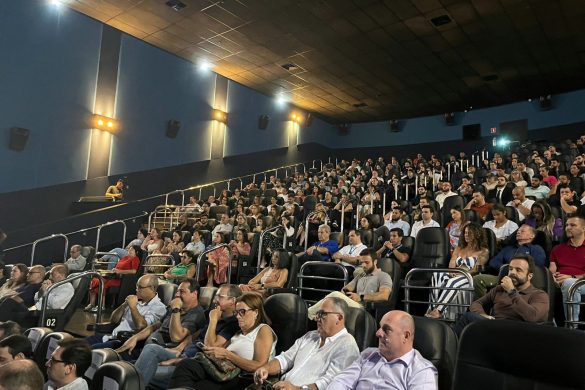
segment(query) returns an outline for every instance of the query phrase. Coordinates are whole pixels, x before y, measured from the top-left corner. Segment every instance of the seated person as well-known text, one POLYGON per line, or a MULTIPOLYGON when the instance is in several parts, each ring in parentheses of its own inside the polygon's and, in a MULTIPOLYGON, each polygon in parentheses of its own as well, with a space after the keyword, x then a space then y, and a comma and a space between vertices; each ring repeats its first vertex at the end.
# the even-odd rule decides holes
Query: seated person
POLYGON ((145 238, 148 234, 147 230, 143 228, 140 228, 137 233, 137 237, 131 241, 125 248, 115 248, 108 252, 111 254, 106 254, 97 261, 100 262, 107 262, 108 264, 107 268, 110 270, 113 269, 119 260, 128 255, 128 251, 134 246, 141 246, 145 238))
POLYGON ((271 375, 283 374, 279 381, 274 384, 274 388, 289 388, 294 387, 304 389, 325 389, 330 382, 343 370, 353 363, 359 356, 359 350, 354 338, 345 327, 345 320, 349 307, 343 299, 331 297, 324 300, 320 309, 316 314, 317 330, 310 331, 295 341, 294 345, 255 371, 254 378, 256 384, 261 385, 271 375))
POLYGON ((379 258, 391 258, 397 261, 402 265, 408 263, 410 259, 409 253, 412 248, 403 245, 402 240, 404 236, 404 231, 400 228, 392 228, 390 231, 390 239, 383 244, 376 252, 379 258))
MULTIPOLYGON (((226 341, 222 346, 204 346, 204 353, 219 359, 226 359, 245 372, 253 372, 269 361, 275 354, 276 335, 268 324, 269 321, 264 311, 262 298, 256 294, 246 293, 237 298, 235 312, 240 329, 231 339, 226 341)), ((239 382, 238 378, 225 382, 217 383, 210 378, 199 362, 194 359, 182 359, 176 367, 170 381, 169 388, 191 388, 211 390, 218 389, 228 386, 235 388, 239 382)))
POLYGON ((205 245, 203 241, 202 240, 202 235, 200 231, 198 230, 194 230, 192 236, 192 241, 186 245, 184 249, 189 251, 193 253, 194 256, 197 256, 202 253, 205 249, 205 245))
POLYGON ((236 300, 242 293, 240 289, 234 285, 225 284, 220 286, 214 298, 214 304, 215 308, 209 311, 209 321, 199 334, 198 338, 193 338, 193 342, 187 338, 175 348, 166 348, 157 344, 150 344, 146 345, 135 364, 150 389, 168 389, 168 383, 176 366, 183 358, 192 358, 196 353, 202 351, 196 344, 201 343, 210 347, 222 347, 240 330, 237 319, 234 314, 236 307, 236 300))
POLYGON ((28 267, 24 264, 18 263, 13 266, 8 280, 0 289, 0 300, 6 297, 13 296, 18 293, 19 290, 23 288, 26 284, 28 272, 28 267))
MULTIPOLYGON (((140 266, 140 259, 142 256, 142 249, 137 245, 130 248, 127 255, 120 260, 111 271, 112 275, 104 275, 107 279, 104 284, 103 291, 104 296, 106 295, 109 288, 114 287, 119 287, 121 284, 121 279, 109 277, 107 276, 113 276, 115 277, 119 275, 130 274, 136 274, 140 266)), ((99 279, 95 276, 91 282, 89 293, 89 303, 85 308, 86 311, 97 311, 97 307, 96 302, 99 291, 99 279)))
POLYGON ((485 201, 485 197, 483 193, 479 191, 474 191, 472 195, 472 199, 469 201, 465 207, 465 211, 469 209, 477 212, 481 220, 485 221, 488 213, 489 213, 494 205, 485 201))
POLYGON ((70 250, 70 257, 63 263, 52 263, 52 267, 63 264, 67 267, 69 272, 78 271, 84 271, 86 264, 86 258, 81 255, 82 247, 81 245, 73 245, 70 250))
POLYGON ((0 340, 11 335, 19 334, 23 334, 23 330, 21 326, 17 323, 13 321, 9 320, 8 321, 0 322, 0 340))
POLYGON ((0 302, 0 321, 12 320, 21 321, 29 310, 27 309, 35 303, 34 297, 39 290, 45 276, 45 267, 41 265, 36 265, 31 268, 26 277, 27 283, 15 291, 10 295, 6 295, 0 302))
MULTIPOLYGON (((42 310, 43 302, 50 286, 64 280, 68 277, 68 268, 64 265, 57 265, 51 269, 49 279, 42 282, 38 292, 34 295, 35 305, 30 309, 35 310, 42 310)), ((75 292, 71 283, 65 283, 57 287, 53 288, 47 298, 47 309, 64 309, 70 301, 75 292)))
MULTIPOLYGON (((229 248, 223 246, 207 253, 207 261, 208 265, 207 270, 207 287, 213 287, 214 282, 219 285, 227 282, 228 278, 227 272, 230 259, 229 254, 229 248)), ((225 236, 221 233, 218 232, 213 235, 212 246, 218 246, 225 243, 225 236)))
POLYGON ((220 217, 220 223, 215 226, 212 231, 212 236, 216 233, 223 233, 221 234, 227 235, 231 234, 233 229, 233 225, 230 223, 229 216, 228 214, 222 214, 218 217, 220 217))
POLYGON ((338 251, 338 242, 330 239, 331 228, 325 224, 319 226, 317 233, 319 240, 311 245, 305 252, 301 252, 296 255, 299 260, 299 264, 309 261, 331 261, 331 256, 338 251))
POLYGON ((251 246, 248 240, 248 236, 246 231, 238 229, 235 233, 235 239, 229 242, 229 248, 231 252, 232 267, 236 269, 242 256, 245 257, 250 255, 251 251, 251 246))
POLYGON ((273 252, 270 266, 265 268, 257 275, 246 284, 240 284, 239 287, 243 292, 255 292, 265 297, 268 288, 283 288, 288 279, 288 270, 285 266, 287 261, 287 254, 284 249, 278 249, 273 252))
POLYGON ((30 341, 27 336, 21 335, 12 335, 0 340, 0 366, 12 361, 17 360, 28 359, 32 358, 32 345, 30 341))
POLYGON ((65 339, 58 342, 58 346, 51 355, 46 364, 49 381, 45 385, 44 390, 87 390, 88 386, 86 381, 83 376, 86 371, 90 366, 92 361, 92 353, 86 341, 77 339, 65 339))
POLYGON ((403 231, 403 235, 409 235, 410 231, 410 226, 407 221, 402 220, 403 210, 398 206, 392 208, 391 212, 387 213, 384 217, 385 221, 384 226, 390 230, 394 228, 399 228, 403 231))
POLYGON ((193 253, 188 250, 183 250, 180 254, 180 263, 173 267, 167 270, 163 275, 164 279, 177 284, 181 282, 186 279, 194 278, 196 274, 197 268, 193 253))
POLYGON ((545 266, 546 255, 542 247, 533 243, 536 236, 536 230, 528 225, 523 225, 516 231, 516 236, 517 244, 506 246, 500 250, 496 256, 489 260, 488 266, 483 274, 475 275, 473 279, 475 294, 475 299, 478 299, 485 295, 488 289, 495 286, 498 279, 497 274, 502 265, 508 264, 514 255, 522 253, 531 255, 534 261, 537 266, 545 266))
POLYGON ((361 238, 361 231, 353 229, 349 231, 348 237, 349 245, 344 246, 332 255, 331 257, 335 263, 340 263, 346 267, 351 267, 352 270, 360 264, 359 255, 367 246, 362 243, 361 238))
POLYGON ((106 197, 112 198, 112 200, 121 200, 123 197, 123 193, 124 183, 122 179, 118 179, 116 184, 108 187, 105 194, 106 197))
POLYGON ((37 364, 33 360, 25 359, 5 363, 0 370, 0 389, 5 390, 38 390, 43 388, 44 377, 37 364))
POLYGON ((460 335, 464 328, 472 322, 488 319, 490 320, 499 319, 532 322, 543 322, 547 319, 549 308, 549 297, 546 292, 534 287, 531 283, 535 267, 532 256, 525 254, 518 254, 513 256, 510 262, 508 275, 502 278, 502 282, 481 298, 472 303, 468 312, 464 313, 455 324, 453 328, 457 335, 460 335))
POLYGON ((161 250, 164 244, 164 242, 161 237, 160 229, 153 227, 150 232, 145 238, 141 246, 141 250, 148 252, 148 254, 160 253, 161 250))
POLYGON ((121 356, 127 361, 138 355, 135 350, 139 343, 142 345, 145 340, 162 345, 169 343, 177 344, 181 342, 186 338, 189 338, 202 328, 205 323, 205 317, 203 309, 198 302, 199 285, 197 281, 193 279, 187 279, 179 285, 175 297, 171 302, 167 311, 163 318, 148 326, 136 334, 130 337, 121 347, 116 350, 119 353, 125 353, 121 356))
POLYGON ((165 304, 161 301, 157 294, 158 283, 158 279, 156 275, 149 274, 141 276, 136 285, 136 295, 129 295, 121 305, 113 311, 110 319, 111 323, 119 323, 110 335, 96 333, 94 336, 87 337, 86 340, 92 345, 92 349, 107 348, 115 348, 120 347, 122 343, 117 335, 121 332, 138 332, 160 320, 166 313, 167 309, 165 304))
POLYGON ((486 221, 482 226, 493 231, 498 242, 504 240, 518 229, 518 225, 514 222, 508 219, 506 215, 506 209, 503 205, 497 204, 493 206, 491 212, 494 219, 490 221, 486 221))
POLYGON ((374 389, 381 390, 412 389, 437 390, 438 373, 433 364, 424 358, 413 346, 415 331, 415 324, 411 315, 402 311, 394 310, 385 314, 380 322, 380 327, 376 333, 379 340, 379 348, 368 348, 362 352, 360 358, 344 370, 338 373, 326 389, 333 390, 374 389))
MULTIPOLYGON (((487 262, 489 255, 486 238, 483 229, 474 223, 468 223, 464 228, 457 247, 453 252, 451 259, 449 263, 449 268, 456 268, 462 270, 471 275, 477 274, 479 266, 483 267, 487 262)), ((426 316, 433 318, 440 318, 444 316, 452 318, 461 313, 465 308, 455 306, 451 307, 445 304, 450 303, 457 299, 461 301, 462 291, 452 290, 449 288, 472 288, 466 276, 458 273, 450 273, 436 272, 432 274, 431 283, 433 287, 438 287, 442 288, 438 290, 433 289, 430 293, 430 299, 434 304, 430 305, 426 316)))
POLYGON ((419 231, 425 228, 434 227, 440 227, 439 223, 432 219, 434 211, 432 207, 428 205, 421 206, 421 214, 420 212, 421 219, 413 224, 410 234, 410 236, 416 238, 419 231))
POLYGON ((172 237, 165 237, 164 242, 161 252, 163 254, 167 254, 178 253, 182 251, 185 245, 182 239, 182 233, 179 231, 173 231, 172 237))

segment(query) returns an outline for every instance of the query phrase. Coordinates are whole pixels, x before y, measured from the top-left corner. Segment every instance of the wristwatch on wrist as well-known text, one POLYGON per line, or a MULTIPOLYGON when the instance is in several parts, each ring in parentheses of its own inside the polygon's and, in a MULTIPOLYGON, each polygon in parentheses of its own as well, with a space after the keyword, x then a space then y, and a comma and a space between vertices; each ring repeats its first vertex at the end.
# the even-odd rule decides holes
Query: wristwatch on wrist
POLYGON ((171 310, 172 315, 173 314, 180 313, 181 309, 179 308, 175 308, 171 310))

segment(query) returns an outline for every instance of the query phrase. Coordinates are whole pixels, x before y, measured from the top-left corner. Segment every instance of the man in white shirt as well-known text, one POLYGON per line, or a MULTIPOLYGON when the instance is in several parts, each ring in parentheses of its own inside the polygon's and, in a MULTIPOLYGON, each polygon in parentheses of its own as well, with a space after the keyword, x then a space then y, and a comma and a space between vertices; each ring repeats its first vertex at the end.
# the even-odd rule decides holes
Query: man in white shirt
POLYGON ((535 201, 531 199, 526 198, 525 193, 524 187, 515 187, 512 192, 514 199, 505 206, 511 206, 517 209, 519 217, 519 221, 522 222, 531 212, 531 208, 535 201))
POLYGON ((328 298, 323 301, 321 308, 316 314, 317 330, 309 332, 297 340, 293 346, 270 361, 255 371, 254 378, 256 384, 263 384, 270 375, 284 374, 279 382, 273 385, 273 389, 283 389, 324 390, 336 375, 355 361, 359 356, 359 350, 354 338, 345 328, 345 318, 349 309, 347 303, 340 298, 328 298))
MULTIPOLYGON (((81 255, 82 247, 81 245, 73 245, 70 250, 70 258, 66 260, 65 265, 68 269, 68 271, 83 271, 85 267, 86 263, 86 258, 81 255)), ((57 265, 61 263, 56 263, 52 265, 57 265)))
MULTIPOLYGON (((42 310, 43 301, 50 286, 66 279, 68 275, 68 268, 64 265, 57 265, 51 269, 49 279, 43 282, 38 292, 36 293, 34 298, 36 303, 31 309, 34 310, 42 310)), ((57 287, 53 288, 48 296, 47 309, 64 309, 74 295, 75 291, 71 283, 66 283, 57 287)))
POLYGON ((229 223, 229 218, 228 214, 222 214, 220 218, 220 224, 216 225, 212 231, 212 236, 216 234, 216 233, 220 233, 228 235, 232 233, 233 227, 233 225, 229 223))
POLYGON ((438 204, 441 209, 446 198, 452 196, 457 195, 457 193, 453 192, 451 187, 451 183, 447 181, 441 183, 441 187, 442 191, 436 195, 435 199, 438 204))
POLYGON ((432 227, 440 227, 439 223, 432 219, 433 215, 433 210, 431 206, 424 205, 426 206, 422 206, 421 213, 421 220, 414 223, 412 227, 410 236, 416 238, 419 231, 425 228, 432 227))
POLYGON ((536 174, 532 176, 531 182, 531 186, 525 188, 525 192, 526 196, 534 196, 537 200, 541 200, 546 199, 550 191, 550 188, 546 186, 541 184, 543 179, 543 178, 540 174, 536 174))
POLYGON ((340 263, 347 267, 355 267, 359 266, 360 262, 359 256, 362 250, 368 247, 361 242, 361 232, 356 230, 350 230, 348 236, 349 244, 343 247, 332 255, 333 262, 340 263))
POLYGON ((384 218, 385 218, 384 226, 388 228, 388 230, 392 230, 394 228, 400 228, 403 232, 403 236, 408 236, 411 228, 409 224, 405 221, 401 219, 402 213, 402 209, 399 207, 394 207, 391 212, 387 213, 384 218))

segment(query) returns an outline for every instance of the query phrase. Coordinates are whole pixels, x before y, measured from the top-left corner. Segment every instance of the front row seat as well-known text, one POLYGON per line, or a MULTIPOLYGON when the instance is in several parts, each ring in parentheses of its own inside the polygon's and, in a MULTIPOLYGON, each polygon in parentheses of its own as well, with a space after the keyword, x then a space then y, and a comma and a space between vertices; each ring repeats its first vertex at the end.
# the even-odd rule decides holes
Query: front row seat
POLYGON ((124 361, 116 361, 103 364, 94 374, 91 386, 91 390, 109 390, 113 389, 122 390, 144 390, 145 386, 143 379, 135 366, 128 362, 124 361))

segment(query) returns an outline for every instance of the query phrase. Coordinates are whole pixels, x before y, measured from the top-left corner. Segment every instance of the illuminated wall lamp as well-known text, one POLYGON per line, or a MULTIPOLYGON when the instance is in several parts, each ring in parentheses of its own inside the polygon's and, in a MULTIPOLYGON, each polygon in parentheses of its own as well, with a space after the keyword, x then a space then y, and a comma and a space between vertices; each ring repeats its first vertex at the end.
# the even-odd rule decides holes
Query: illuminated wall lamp
POLYGON ((222 123, 227 124, 228 118, 228 114, 225 112, 218 109, 214 109, 213 112, 213 120, 215 120, 222 123))
POLYGON ((92 117, 92 127, 97 129, 106 131, 114 133, 119 129, 119 123, 115 119, 100 115, 94 114, 92 117))
POLYGON ((300 114, 296 112, 292 112, 290 115, 290 120, 296 123, 300 124, 303 120, 303 116, 300 114))

